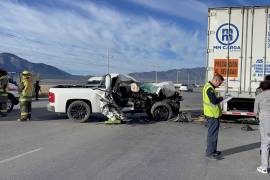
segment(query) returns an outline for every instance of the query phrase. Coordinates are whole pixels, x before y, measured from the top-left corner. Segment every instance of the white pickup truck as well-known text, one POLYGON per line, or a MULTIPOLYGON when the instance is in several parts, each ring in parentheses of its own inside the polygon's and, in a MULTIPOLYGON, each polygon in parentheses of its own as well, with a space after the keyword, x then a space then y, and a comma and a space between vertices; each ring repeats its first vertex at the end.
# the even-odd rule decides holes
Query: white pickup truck
POLYGON ((170 97, 166 96, 161 87, 157 94, 140 90, 139 92, 131 92, 131 83, 139 83, 133 78, 129 76, 118 74, 109 74, 104 76, 99 86, 79 85, 59 85, 50 89, 48 94, 49 98, 49 103, 47 106, 48 111, 59 113, 67 113, 68 118, 79 122, 83 122, 89 119, 89 116, 93 113, 102 113, 102 105, 104 101, 108 101, 108 96, 112 97, 113 101, 122 111, 126 110, 134 112, 145 112, 152 120, 168 120, 174 116, 178 115, 182 98, 177 92, 173 92, 170 97))

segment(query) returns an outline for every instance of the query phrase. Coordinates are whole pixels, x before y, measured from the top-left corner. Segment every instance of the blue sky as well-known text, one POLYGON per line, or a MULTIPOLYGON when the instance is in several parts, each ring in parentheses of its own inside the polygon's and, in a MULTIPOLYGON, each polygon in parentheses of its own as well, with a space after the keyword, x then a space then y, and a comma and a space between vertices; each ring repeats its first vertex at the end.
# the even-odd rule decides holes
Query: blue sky
POLYGON ((0 7, 0 52, 8 52, 13 53, 32 62, 38 63, 42 62, 57 67, 70 73, 83 75, 90 74, 105 74, 107 71, 107 49, 110 48, 110 71, 124 73, 197 67, 204 66, 205 58, 207 23, 207 11, 209 7, 232 6, 265 5, 270 4, 270 1, 256 0, 237 0, 233 1, 227 0, 151 0, 35 0, 1 0, 0 7))

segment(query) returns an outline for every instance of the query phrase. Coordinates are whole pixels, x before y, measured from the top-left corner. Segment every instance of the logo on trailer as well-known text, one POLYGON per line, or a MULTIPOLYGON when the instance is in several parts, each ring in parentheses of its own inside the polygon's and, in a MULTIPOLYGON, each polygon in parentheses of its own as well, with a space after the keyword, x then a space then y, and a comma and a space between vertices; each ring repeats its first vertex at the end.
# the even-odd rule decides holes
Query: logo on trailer
POLYGON ((233 44, 238 40, 239 34, 238 28, 234 25, 232 24, 226 23, 222 25, 221 25, 218 29, 216 33, 216 37, 219 43, 223 45, 231 45, 233 44))
POLYGON ((236 43, 239 37, 239 31, 237 27, 233 24, 226 23, 219 26, 219 27, 216 32, 216 38, 217 40, 221 45, 214 46, 214 49, 219 49, 219 50, 223 49, 224 50, 228 49, 232 51, 235 51, 240 50, 240 46, 232 44, 236 43))

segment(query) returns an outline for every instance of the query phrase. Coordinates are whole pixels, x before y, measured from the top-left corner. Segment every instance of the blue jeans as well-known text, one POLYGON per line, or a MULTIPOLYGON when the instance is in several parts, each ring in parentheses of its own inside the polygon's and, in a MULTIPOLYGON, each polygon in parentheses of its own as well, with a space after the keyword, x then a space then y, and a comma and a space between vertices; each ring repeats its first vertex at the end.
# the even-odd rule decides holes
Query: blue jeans
POLYGON ((213 118, 208 117, 207 120, 208 124, 208 128, 207 143, 206 155, 208 156, 211 155, 217 151, 217 146, 218 138, 219 128, 220 126, 219 119, 213 118))
POLYGON ((270 126, 269 119, 267 118, 260 118, 260 126, 261 144, 261 167, 265 169, 268 169, 270 167, 269 164, 269 159, 270 141, 270 126))

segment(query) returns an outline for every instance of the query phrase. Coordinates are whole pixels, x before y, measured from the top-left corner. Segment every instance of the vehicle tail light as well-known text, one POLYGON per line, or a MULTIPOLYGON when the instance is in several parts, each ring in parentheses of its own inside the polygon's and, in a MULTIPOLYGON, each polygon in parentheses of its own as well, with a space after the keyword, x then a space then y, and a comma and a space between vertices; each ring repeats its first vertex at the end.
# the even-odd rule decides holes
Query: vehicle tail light
POLYGON ((49 101, 50 103, 54 103, 55 101, 55 94, 51 92, 48 93, 49 101))

